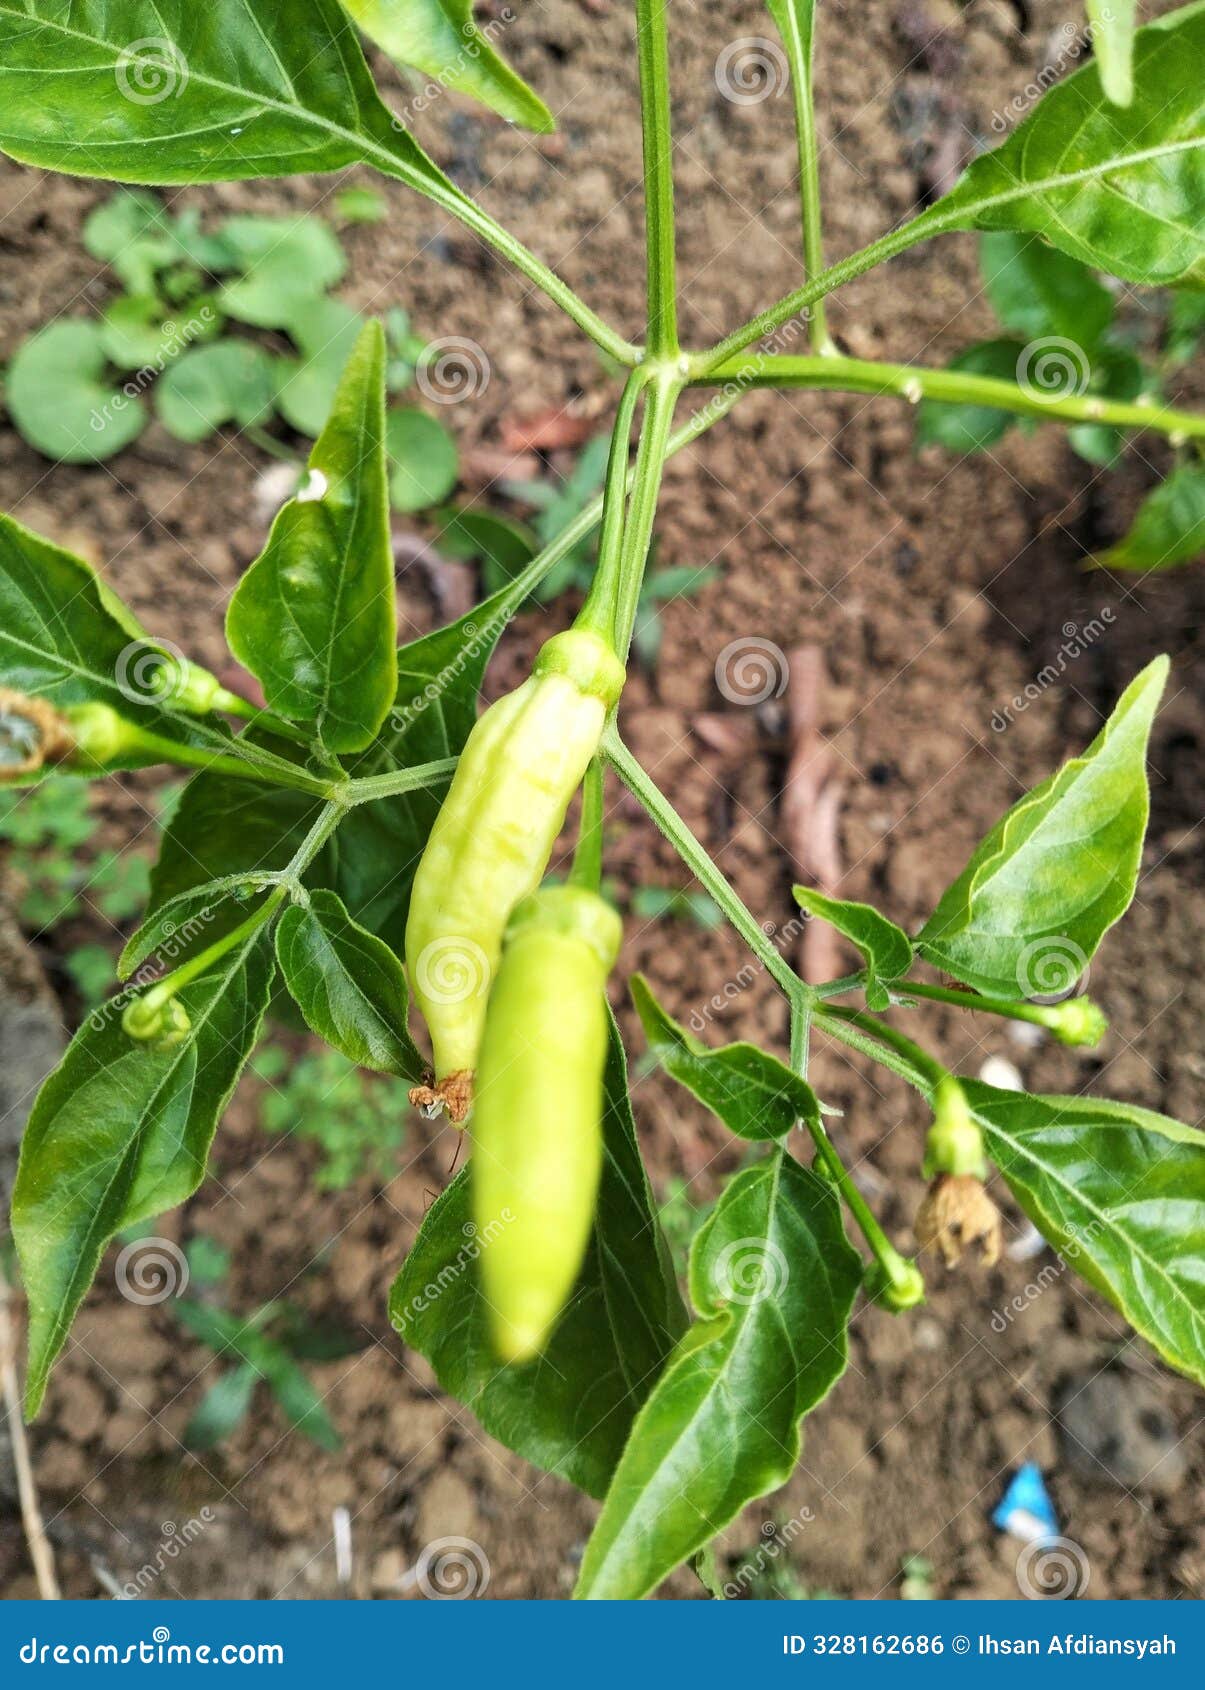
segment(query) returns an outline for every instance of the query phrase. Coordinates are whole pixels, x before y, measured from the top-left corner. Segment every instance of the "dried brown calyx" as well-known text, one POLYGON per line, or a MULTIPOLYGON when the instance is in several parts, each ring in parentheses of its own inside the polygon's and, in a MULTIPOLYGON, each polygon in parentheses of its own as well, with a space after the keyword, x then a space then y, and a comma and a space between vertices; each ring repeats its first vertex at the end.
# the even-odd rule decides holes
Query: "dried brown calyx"
POLYGON ((65 718, 45 700, 0 686, 0 781, 13 779, 39 771, 42 767, 66 757, 74 748, 74 740, 65 718))
POLYGON ((411 1087, 408 1100, 425 1115, 433 1118, 443 1111, 454 1126, 461 1126, 467 1120, 472 1108, 474 1079, 474 1070, 464 1069, 447 1075, 437 1084, 424 1084, 411 1087))
POLYGON ((914 1231, 920 1250, 938 1249, 947 1268, 956 1267, 967 1250, 977 1248, 983 1265, 990 1268, 1000 1259, 1002 1241, 1000 1213, 979 1179, 972 1175, 942 1173, 934 1178, 916 1216, 914 1231))

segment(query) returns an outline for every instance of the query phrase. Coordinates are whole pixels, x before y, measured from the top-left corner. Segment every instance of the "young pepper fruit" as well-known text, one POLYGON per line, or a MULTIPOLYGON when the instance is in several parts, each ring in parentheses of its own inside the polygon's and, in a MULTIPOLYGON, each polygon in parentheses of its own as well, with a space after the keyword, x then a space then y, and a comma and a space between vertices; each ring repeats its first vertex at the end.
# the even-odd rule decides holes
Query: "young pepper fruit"
POLYGON ((443 1106, 456 1124, 467 1118, 472 1102, 473 1078, 489 994, 511 912, 541 881, 572 796, 579 787, 624 680, 624 667, 603 638, 574 628, 549 640, 539 652, 530 678, 483 713, 469 737, 450 788, 433 827, 415 877, 406 936, 406 956, 412 992, 427 1022, 433 1046, 434 1085, 413 1088, 411 1101, 431 1111, 443 1106))
POLYGON ((590 1237, 602 1157, 603 1076, 608 1040, 605 981, 619 951, 623 928, 617 913, 596 894, 573 885, 545 888, 522 901, 513 914, 489 1004, 481 1048, 470 1172, 484 1288, 495 1347, 502 1359, 516 1363, 538 1355, 576 1280, 590 1237))

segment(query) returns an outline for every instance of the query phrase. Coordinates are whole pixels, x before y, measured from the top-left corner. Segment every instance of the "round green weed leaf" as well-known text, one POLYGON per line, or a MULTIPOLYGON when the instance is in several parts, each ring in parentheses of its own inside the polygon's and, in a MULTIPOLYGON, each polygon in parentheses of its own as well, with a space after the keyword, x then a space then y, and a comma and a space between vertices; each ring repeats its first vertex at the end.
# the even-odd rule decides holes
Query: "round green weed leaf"
POLYGON ((50 459, 76 464, 108 459, 138 437, 146 423, 146 412, 140 397, 116 390, 106 378, 106 363, 101 325, 82 319, 68 319, 51 324, 28 339, 18 350, 9 368, 6 392, 7 405, 15 426, 27 442, 50 459))

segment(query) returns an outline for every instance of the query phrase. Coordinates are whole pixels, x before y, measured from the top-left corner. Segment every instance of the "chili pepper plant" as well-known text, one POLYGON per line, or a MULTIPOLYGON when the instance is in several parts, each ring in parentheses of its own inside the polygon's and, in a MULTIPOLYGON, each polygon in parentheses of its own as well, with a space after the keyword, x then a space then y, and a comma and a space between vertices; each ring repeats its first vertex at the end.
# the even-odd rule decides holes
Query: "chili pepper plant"
POLYGON ((473 1154, 428 1211, 391 1294, 394 1327, 494 1437, 602 1502, 577 1583, 581 1597, 643 1597, 687 1560, 706 1573, 708 1546, 746 1503, 785 1482, 798 1459, 802 1420, 842 1375, 854 1305, 867 1297, 908 1318, 938 1257, 900 1255, 838 1154, 808 1074, 812 1035, 821 1032, 915 1086, 933 1117, 918 1159, 931 1183, 916 1235, 951 1261, 970 1243, 994 1260, 1001 1224, 983 1183, 992 1168, 1039 1230, 1174 1368, 1205 1382, 1205 1135, 1124 1101, 1015 1093, 952 1074, 924 1043, 927 1003, 1039 1024, 1070 1045, 1099 1040, 1105 1011, 1072 989, 1134 894, 1149 807, 1144 755, 1169 663, 1161 657, 1133 679, 1095 739, 1001 817, 915 933, 872 906, 796 890, 806 918, 833 924, 862 956, 858 972, 817 985, 802 980, 623 741, 622 689, 665 462, 758 388, 832 389, 1171 437, 1195 475, 1205 419, 1156 402, 1038 391, 995 374, 869 362, 840 352, 824 317, 831 291, 921 243, 960 229, 1020 233, 1132 285, 1199 290, 1205 279, 1205 4, 1189 4, 1136 31, 1100 23, 1102 54, 1057 84, 936 203, 832 265, 822 256, 810 0, 767 0, 792 74, 802 206, 801 282, 709 347, 683 347, 678 335, 667 0, 633 0, 644 144, 648 320, 632 341, 445 176, 377 92, 356 25, 400 61, 539 130, 552 119, 455 0, 0 0, 0 149, 35 167, 161 187, 366 166, 427 196, 544 292, 621 372, 604 490, 559 537, 466 617, 398 650, 387 502, 385 336, 372 321, 359 333, 301 490, 283 509, 228 607, 229 648, 262 685, 266 709, 222 685, 160 630, 146 631, 88 564, 8 518, 0 526, 0 699, 7 780, 19 783, 164 765, 193 772, 161 845, 145 918, 121 959, 122 989, 87 1021, 39 1096, 26 1132, 11 1218, 29 1307, 28 1412, 33 1415, 108 1241, 198 1189, 223 1111, 280 989, 332 1047, 466 1129, 473 1154), (693 1239, 686 1301, 669 1266, 628 1100, 624 1052, 603 991, 618 948, 618 920, 601 896, 607 776, 631 791, 775 984, 789 1013, 789 1048, 705 1047, 636 978, 629 984, 653 1058, 751 1148, 693 1239), (529 679, 476 720, 484 670, 516 611, 597 523, 598 563, 575 626, 544 644, 529 679), (540 886, 578 788, 581 824, 568 885, 540 886), (411 998, 430 1034, 411 1037, 411 998), (808 350, 780 350, 793 324, 808 350))

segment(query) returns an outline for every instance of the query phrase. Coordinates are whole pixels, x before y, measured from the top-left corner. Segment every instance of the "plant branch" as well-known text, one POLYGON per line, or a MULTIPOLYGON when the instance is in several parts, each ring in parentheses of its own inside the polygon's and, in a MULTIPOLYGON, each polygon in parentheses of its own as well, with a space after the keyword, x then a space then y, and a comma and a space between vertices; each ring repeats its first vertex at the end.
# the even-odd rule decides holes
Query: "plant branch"
MULTIPOLYGON (((781 0, 770 7, 783 39, 790 66, 795 117, 802 223, 802 234, 805 278, 820 275, 824 269, 818 147, 814 108, 812 67, 814 24, 814 9, 791 0, 781 0)), ((829 335, 823 301, 817 301, 809 312, 809 338, 815 353, 828 356, 836 350, 829 335)))
POLYGON ((637 39, 640 81, 645 190, 648 312, 647 349, 649 357, 676 358, 678 353, 675 234, 668 49, 666 19, 668 0, 636 0, 637 39))
POLYGON ((353 779, 337 794, 331 794, 342 806, 351 807, 449 781, 454 773, 458 758, 447 758, 416 765, 409 768, 353 779))
POLYGON ((624 658, 629 648, 654 527, 659 494, 673 416, 682 385, 679 379, 660 379, 651 383, 642 422, 631 496, 623 532, 617 598, 613 628, 615 650, 624 658))
POLYGON ((624 744, 613 724, 604 735, 602 750, 623 781, 713 899, 786 996, 792 1001, 810 1002, 810 990, 789 967, 711 857, 624 744))
POLYGON ((605 766, 601 757, 595 757, 588 767, 582 790, 582 807, 578 841, 569 878, 572 885, 597 893, 601 884, 603 857, 604 797, 605 766))
POLYGON ((616 620, 622 563, 627 491, 632 478, 629 461, 632 423, 638 399, 648 379, 645 369, 639 368, 630 373, 618 406, 612 432, 602 504, 602 529, 594 578, 578 619, 578 625, 588 627, 606 639, 612 638, 616 620))
POLYGON ((334 789, 331 780, 308 773, 285 760, 238 740, 229 741, 228 751, 210 751, 202 747, 191 746, 139 728, 139 749, 157 755, 162 761, 290 788, 325 798, 332 796, 334 789))
POLYGON ((1006 380, 956 371, 849 358, 842 355, 800 356, 751 353, 742 358, 727 359, 700 380, 721 384, 733 383, 743 387, 809 388, 900 397, 914 403, 924 399, 950 403, 983 405, 1045 420, 1101 423, 1129 429, 1154 429, 1170 435, 1205 440, 1205 416, 1152 404, 1122 402, 1090 394, 1045 397, 1006 380))
POLYGON ((12 1452, 24 1532, 40 1595, 43 1600, 61 1600, 52 1549, 45 1530, 23 1417, 16 1359, 17 1348, 11 1311, 12 1293, 6 1274, 0 1264, 0 1389, 12 1452))
POLYGON ((929 1100, 940 1081, 948 1077, 948 1070, 920 1047, 893 1028, 863 1012, 829 1006, 815 1012, 814 1020, 817 1027, 903 1078, 929 1100))

